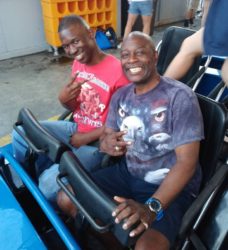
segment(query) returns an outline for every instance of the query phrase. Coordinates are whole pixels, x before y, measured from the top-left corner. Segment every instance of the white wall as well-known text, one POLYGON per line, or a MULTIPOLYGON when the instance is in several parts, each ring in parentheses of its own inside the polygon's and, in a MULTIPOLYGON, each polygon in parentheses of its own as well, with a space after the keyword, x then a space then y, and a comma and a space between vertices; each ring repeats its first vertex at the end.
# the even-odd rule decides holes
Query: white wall
POLYGON ((45 40, 42 17, 42 12, 41 7, 40 0, 0 0, 0 60, 23 55, 34 53, 45 50, 48 46, 45 40))
POLYGON ((167 24, 179 21, 184 19, 185 14, 186 10, 186 0, 180 1, 182 0, 158 0, 157 5, 156 21, 155 23, 156 25, 160 25, 167 24))

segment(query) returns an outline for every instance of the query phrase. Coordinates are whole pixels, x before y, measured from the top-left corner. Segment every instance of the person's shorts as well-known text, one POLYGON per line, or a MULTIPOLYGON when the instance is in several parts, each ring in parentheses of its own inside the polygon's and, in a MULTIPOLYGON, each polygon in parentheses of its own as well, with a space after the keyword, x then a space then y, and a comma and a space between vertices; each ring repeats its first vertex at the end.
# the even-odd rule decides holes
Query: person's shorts
POLYGON ((196 10, 197 9, 199 4, 199 0, 187 0, 187 5, 186 6, 187 10, 191 10, 190 9, 196 10))
POLYGON ((129 8, 128 13, 135 15, 150 16, 152 16, 153 6, 153 1, 141 1, 135 2, 136 1, 129 3, 129 8))
MULTIPOLYGON (((140 203, 145 203, 153 194, 158 188, 158 186, 147 182, 131 175, 128 170, 124 158, 119 162, 113 166, 101 169, 95 172, 91 173, 92 178, 103 191, 112 198, 116 196, 132 199, 140 203)), ((195 198, 185 192, 182 192, 172 203, 164 212, 164 217, 159 221, 154 221, 151 227, 161 233, 173 244, 179 230, 181 224, 182 218, 184 214, 195 198)))
POLYGON ((211 55, 228 57, 228 44, 227 40, 228 34, 227 11, 228 5, 228 1, 226 0, 221 0, 219 1, 212 1, 211 6, 209 10, 205 25, 204 35, 203 39, 204 45, 204 51, 206 55, 211 55))

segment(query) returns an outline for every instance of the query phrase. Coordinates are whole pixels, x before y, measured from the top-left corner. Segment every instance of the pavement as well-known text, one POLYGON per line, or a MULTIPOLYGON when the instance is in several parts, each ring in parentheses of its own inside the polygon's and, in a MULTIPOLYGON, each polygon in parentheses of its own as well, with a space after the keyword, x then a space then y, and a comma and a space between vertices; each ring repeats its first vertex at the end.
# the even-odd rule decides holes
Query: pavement
MULTIPOLYGON (((68 82, 70 76, 72 60, 65 57, 55 58, 52 52, 43 51, 43 52, 21 57, 4 60, 0 61, 0 87, 1 91, 0 104, 0 146, 4 145, 10 142, 10 134, 14 124, 17 119, 18 113, 22 107, 26 107, 30 109, 38 120, 45 120, 50 118, 54 118, 63 113, 64 109, 60 104, 57 98, 60 88, 68 82)), ((163 33, 167 26, 163 26, 161 27, 155 27, 154 33, 152 37, 156 46, 162 38, 163 33)), ((119 57, 119 49, 113 49, 111 50, 107 50, 107 52, 119 57)), ((198 29, 200 21, 196 19, 196 25, 195 29, 198 29)), ((172 24, 173 25, 182 26, 182 23, 172 24)))

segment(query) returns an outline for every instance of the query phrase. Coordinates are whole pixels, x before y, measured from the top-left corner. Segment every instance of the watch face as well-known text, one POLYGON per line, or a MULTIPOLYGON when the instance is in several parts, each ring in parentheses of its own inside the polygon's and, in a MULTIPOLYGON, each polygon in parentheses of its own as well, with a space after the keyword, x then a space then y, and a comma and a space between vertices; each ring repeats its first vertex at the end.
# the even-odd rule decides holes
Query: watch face
POLYGON ((164 215, 164 214, 161 203, 158 199, 151 197, 146 203, 149 207, 150 211, 156 214, 156 220, 158 221, 162 219, 164 215))
POLYGON ((161 205, 156 201, 152 201, 150 205, 151 205, 151 206, 155 211, 159 211, 161 209, 161 205))
POLYGON ((161 210, 161 204, 158 202, 154 200, 152 201, 151 201, 150 205, 152 209, 156 212, 160 212, 158 211, 161 210))

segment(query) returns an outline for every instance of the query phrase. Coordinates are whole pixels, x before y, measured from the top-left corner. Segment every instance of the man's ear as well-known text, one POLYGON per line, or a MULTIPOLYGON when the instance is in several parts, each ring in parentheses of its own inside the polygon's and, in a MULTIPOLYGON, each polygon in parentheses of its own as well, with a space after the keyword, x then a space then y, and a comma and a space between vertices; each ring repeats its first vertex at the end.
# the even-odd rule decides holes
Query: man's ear
POLYGON ((154 53, 154 57, 155 63, 157 66, 158 58, 158 53, 155 49, 154 53))
POLYGON ((90 28, 88 31, 89 33, 89 37, 93 39, 95 39, 95 31, 94 30, 90 28))

